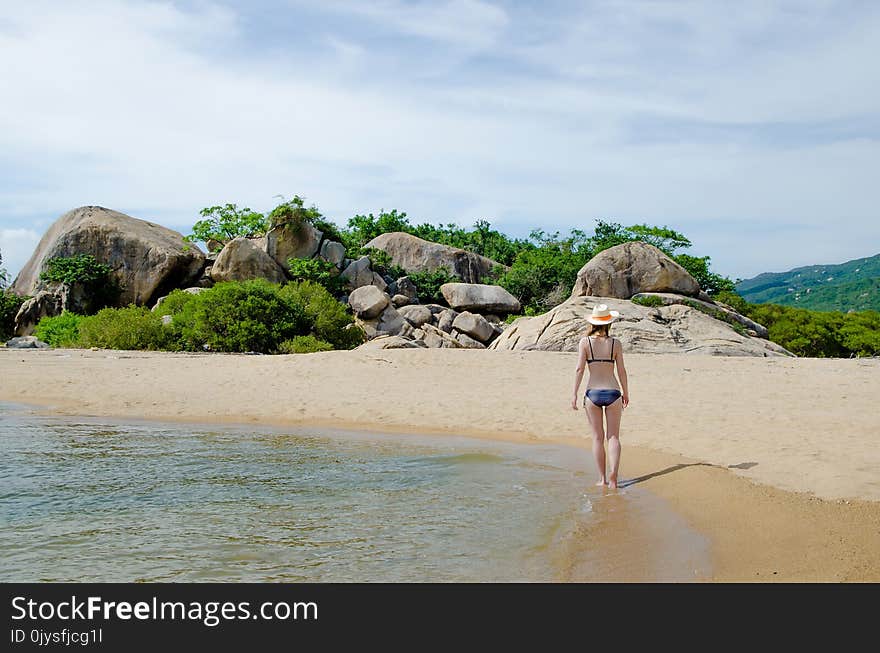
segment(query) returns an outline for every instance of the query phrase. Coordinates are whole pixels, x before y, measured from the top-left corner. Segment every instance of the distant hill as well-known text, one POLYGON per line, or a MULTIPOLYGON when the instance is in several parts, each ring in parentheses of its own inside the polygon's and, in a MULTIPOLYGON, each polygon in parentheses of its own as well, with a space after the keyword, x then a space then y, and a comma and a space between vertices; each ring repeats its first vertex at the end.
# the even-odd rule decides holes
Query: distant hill
POLYGON ((737 292, 750 303, 772 303, 809 309, 827 311, 873 310, 880 311, 880 254, 833 265, 811 265, 780 273, 763 273, 753 278, 741 281, 736 286, 737 292))

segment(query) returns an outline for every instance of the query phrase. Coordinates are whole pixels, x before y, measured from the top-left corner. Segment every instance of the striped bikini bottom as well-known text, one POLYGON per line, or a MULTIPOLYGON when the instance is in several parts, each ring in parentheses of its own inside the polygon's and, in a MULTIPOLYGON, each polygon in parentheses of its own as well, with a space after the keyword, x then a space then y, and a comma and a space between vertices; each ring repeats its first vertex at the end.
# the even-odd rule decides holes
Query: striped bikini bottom
POLYGON ((609 406, 619 399, 622 395, 620 390, 614 389, 600 389, 590 388, 592 389, 587 389, 584 398, 584 407, 588 399, 595 405, 601 407, 609 406))

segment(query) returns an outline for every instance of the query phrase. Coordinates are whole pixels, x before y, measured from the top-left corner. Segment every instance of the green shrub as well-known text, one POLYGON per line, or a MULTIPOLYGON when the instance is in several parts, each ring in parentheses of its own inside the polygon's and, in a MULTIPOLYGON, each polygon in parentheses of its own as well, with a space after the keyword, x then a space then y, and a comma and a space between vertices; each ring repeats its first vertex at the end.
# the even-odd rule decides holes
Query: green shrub
POLYGON ((294 230, 298 230, 306 222, 314 223, 321 222, 328 224, 322 220, 323 217, 315 205, 308 208, 304 207, 304 198, 295 194, 292 199, 284 202, 275 207, 269 214, 268 218, 271 227, 286 224, 291 225, 294 230))
POLYGON ((324 240, 343 242, 344 238, 343 232, 335 225, 322 217, 314 218, 314 217, 310 220, 315 228, 322 232, 324 240))
POLYGON ((299 282, 306 281, 318 283, 334 295, 340 293, 343 287, 343 279, 339 274, 339 270, 332 262, 319 258, 306 259, 300 258, 288 258, 289 273, 292 279, 299 282))
MULTIPOLYGON (((6 269, 0 266, 0 291, 5 291, 9 284, 9 275, 6 269)), ((2 252, 0 252, 0 265, 2 265, 3 258, 2 256, 2 252)))
POLYGON ((196 351, 207 349, 214 351, 271 353, 285 340, 308 333, 310 325, 302 306, 280 292, 280 286, 261 279, 242 282, 224 282, 202 292, 184 304, 181 311, 174 315, 170 331, 181 348, 196 351))
POLYGON ((332 345, 337 349, 351 349, 364 342, 365 336, 362 330, 354 324, 353 318, 347 311, 346 306, 337 300, 320 284, 309 281, 289 283, 280 290, 283 297, 302 308, 309 324, 309 330, 319 339, 332 345))
POLYGON ((749 310, 749 303, 744 300, 739 294, 734 291, 720 291, 715 297, 715 301, 728 305, 734 310, 743 315, 747 315, 749 310))
POLYGON ((106 308, 91 316, 82 317, 79 321, 79 342, 82 347, 94 347, 124 350, 158 350, 167 349, 170 345, 168 332, 164 327, 160 316, 143 307, 133 305, 123 308, 106 308))
POLYGON ((645 296, 637 297, 630 298, 632 302, 646 307, 657 307, 665 305, 662 298, 656 296, 650 295, 645 296))
POLYGON ((162 302, 159 308, 156 312, 160 315, 174 315, 182 311, 185 306, 195 297, 195 294, 186 292, 180 289, 176 289, 171 292, 162 302))
POLYGON ((4 341, 9 339, 14 336, 15 318, 21 306, 28 298, 19 296, 9 291, 0 290, 0 340, 4 341))
POLYGON ((88 299, 87 305, 81 308, 86 312, 90 313, 116 302, 121 290, 115 278, 111 274, 111 269, 109 265, 97 261, 94 256, 87 254, 81 254, 70 257, 57 257, 49 259, 46 264, 46 268, 40 273, 40 279, 44 281, 61 283, 71 286, 80 285, 86 289, 85 295, 88 299))
POLYGON ((71 257, 60 257, 50 258, 46 264, 46 269, 41 272, 40 278, 46 281, 59 282, 71 285, 77 283, 90 284, 105 281, 112 270, 108 265, 98 262, 93 255, 82 254, 71 257))
POLYGON ((395 279, 406 276, 407 272, 401 267, 393 264, 391 256, 383 250, 372 248, 361 248, 361 255, 365 255, 369 256, 371 264, 371 269, 381 275, 387 275, 395 279))
POLYGON ((445 283, 461 281, 460 279, 452 275, 445 268, 441 268, 432 272, 410 273, 407 275, 416 287, 418 297, 421 303, 446 303, 439 288, 445 283))
POLYGON ((278 353, 283 354, 297 354, 330 351, 334 349, 333 345, 319 339, 312 335, 306 335, 304 336, 297 336, 292 339, 282 342, 278 348, 278 353))
POLYGON ((43 317, 35 327, 34 335, 41 340, 56 348, 61 347, 74 348, 80 346, 80 334, 79 327, 83 316, 68 311, 64 311, 61 315, 50 317, 43 317))
POLYGON ((734 291, 735 286, 734 282, 730 279, 709 271, 710 256, 697 257, 686 254, 681 254, 671 257, 677 262, 699 283, 701 289, 713 297, 722 292, 730 292, 734 291))
POLYGON ((238 208, 236 204, 226 204, 222 206, 206 207, 199 212, 204 219, 196 222, 192 229, 192 233, 183 239, 189 242, 207 242, 213 240, 223 244, 237 237, 254 237, 264 235, 270 225, 265 215, 253 211, 249 208, 238 208))
POLYGON ((589 240, 584 232, 573 229, 568 237, 562 238, 558 233, 548 234, 541 230, 534 230, 530 235, 530 240, 537 244, 530 248, 521 250, 510 267, 496 282, 518 299, 524 309, 529 306, 534 311, 545 312, 569 296, 576 280, 578 272, 589 259, 591 254, 588 244, 589 240))

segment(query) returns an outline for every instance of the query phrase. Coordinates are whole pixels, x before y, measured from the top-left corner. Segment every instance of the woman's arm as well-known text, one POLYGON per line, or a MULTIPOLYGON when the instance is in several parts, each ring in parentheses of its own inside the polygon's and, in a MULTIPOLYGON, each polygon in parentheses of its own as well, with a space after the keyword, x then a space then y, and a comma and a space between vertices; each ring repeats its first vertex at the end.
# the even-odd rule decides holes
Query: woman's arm
POLYGON ((620 381, 622 394, 622 404, 624 408, 629 404, 628 381, 624 361, 622 344, 618 339, 617 341, 618 345, 615 357, 617 373, 620 381))
POLYGON ((578 361, 575 373, 575 380, 571 405, 573 410, 577 410, 578 391, 585 371, 587 354, 584 337, 579 341, 578 348, 578 361))

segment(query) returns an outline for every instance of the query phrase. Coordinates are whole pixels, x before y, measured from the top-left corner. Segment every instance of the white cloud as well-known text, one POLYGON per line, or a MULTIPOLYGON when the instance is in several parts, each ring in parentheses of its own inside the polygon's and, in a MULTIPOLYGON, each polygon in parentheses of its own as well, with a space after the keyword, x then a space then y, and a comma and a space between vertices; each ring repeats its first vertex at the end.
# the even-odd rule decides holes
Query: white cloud
MULTIPOLYGON (((665 223, 704 235, 702 243, 746 249, 757 268, 773 266, 785 244, 797 238, 804 263, 823 258, 823 250, 862 257, 874 231, 878 191, 871 177, 880 162, 877 132, 820 142, 795 138, 784 145, 728 132, 708 141, 692 125, 734 124, 774 134, 773 125, 836 121, 879 113, 880 101, 876 43, 880 42, 880 13, 871 9, 849 17, 835 5, 745 3, 732 15, 726 3, 595 2, 572 14, 462 0, 443 2, 291 2, 297 21, 311 13, 313 41, 291 39, 261 50, 260 38, 276 16, 246 18, 218 5, 93 0, 75 3, 17 2, 0 23, 0 95, 15 100, 0 103, 0 224, 10 230, 43 228, 64 211, 83 204, 100 204, 185 231, 203 206, 229 201, 267 209, 278 193, 304 195, 340 224, 355 213, 400 208, 416 220, 471 222, 482 217, 519 236, 536 226, 552 229, 590 228, 597 217, 665 223), (845 221, 848 228, 812 239, 829 220, 845 221), (648 118, 664 139, 645 139, 638 126, 648 118), (756 220, 786 228, 763 235, 754 232, 756 220), (354 20, 360 29, 343 29, 343 20, 354 20), (388 46, 386 34, 406 37, 388 46), (664 134, 667 119, 680 126, 664 134)), ((744 273, 735 253, 704 250, 730 274, 744 273)), ((8 244, 10 258, 26 260, 33 246, 20 240, 8 244)))
POLYGON ((13 229, 0 229, 0 252, 3 260, 0 266, 8 272, 10 276, 9 281, 12 281, 30 257, 41 237, 39 233, 31 229, 21 228, 13 229))

